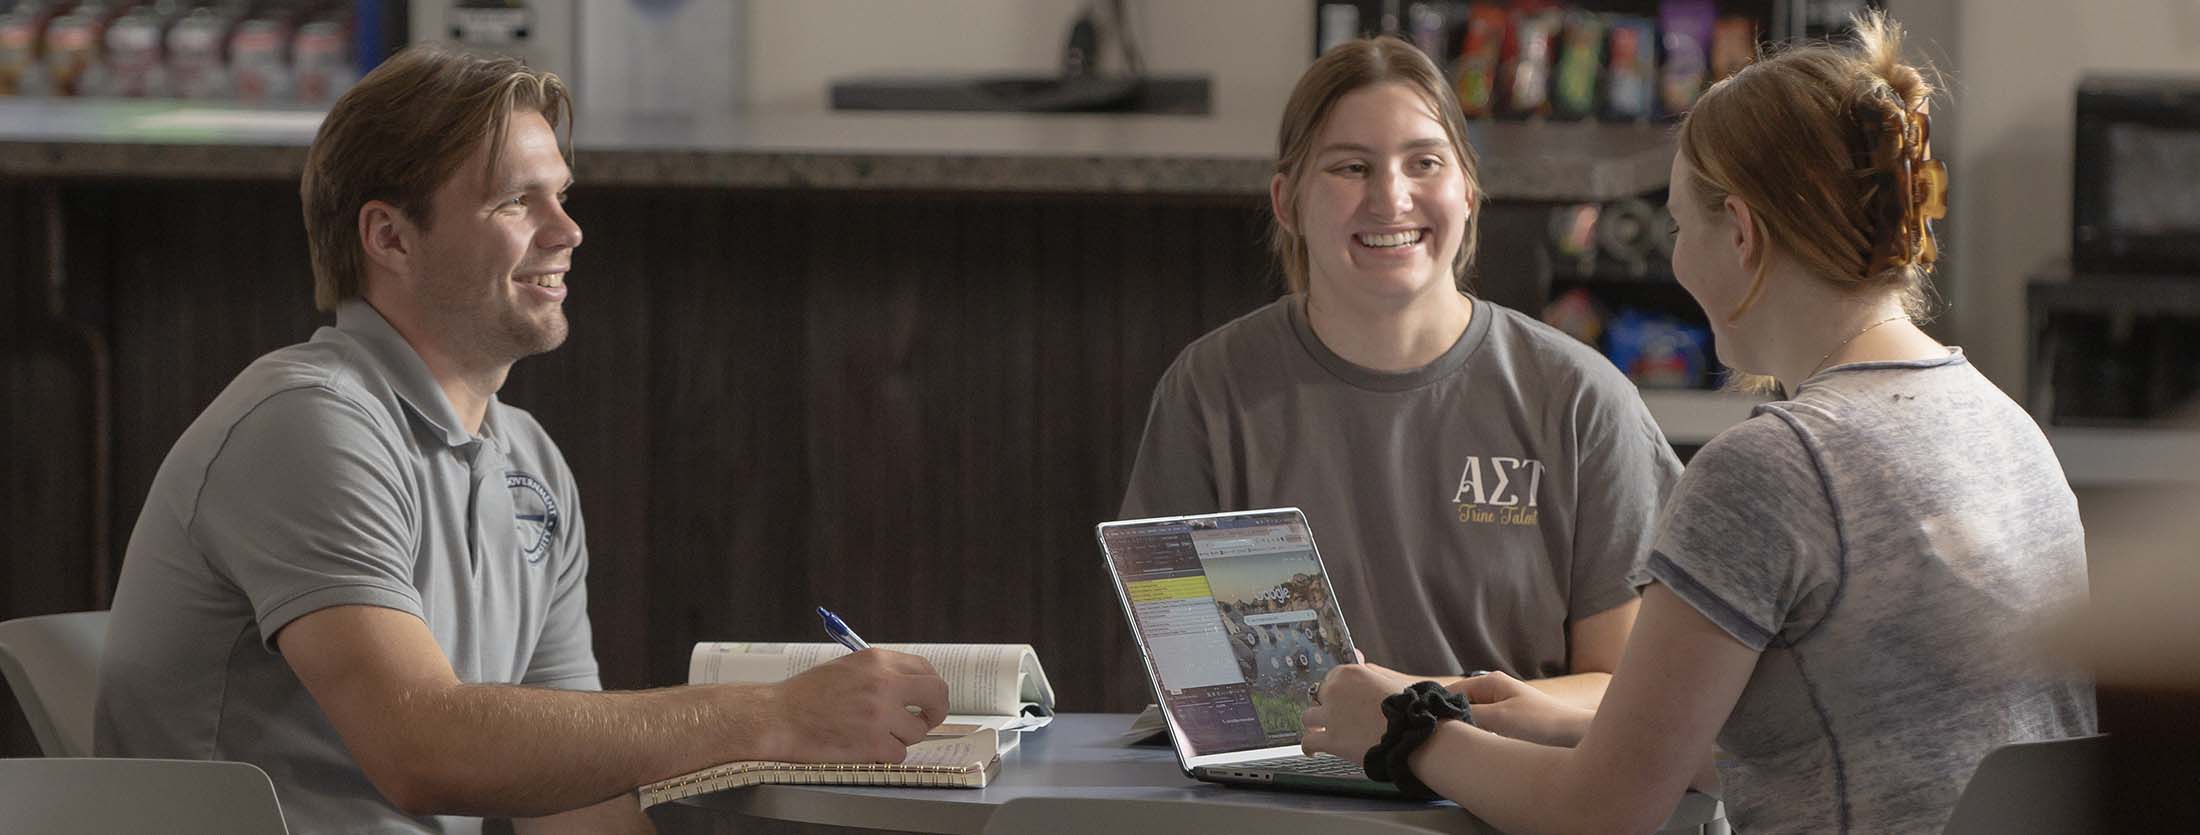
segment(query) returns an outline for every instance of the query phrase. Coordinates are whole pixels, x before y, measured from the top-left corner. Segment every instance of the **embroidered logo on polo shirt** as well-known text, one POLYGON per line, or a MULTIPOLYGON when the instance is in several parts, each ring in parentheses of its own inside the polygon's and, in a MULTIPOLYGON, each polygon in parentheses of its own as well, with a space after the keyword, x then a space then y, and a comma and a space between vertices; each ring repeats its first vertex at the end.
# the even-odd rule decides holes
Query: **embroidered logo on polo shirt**
POLYGON ((1517 526, 1535 526, 1539 520, 1538 495, 1544 466, 1539 460, 1497 456, 1486 458, 1468 455, 1454 499, 1461 524, 1495 524, 1517 526))
POLYGON ((539 563, 546 554, 560 527, 560 513, 554 496, 542 480, 525 472, 510 470, 507 474, 507 486, 511 493, 521 554, 528 563, 539 563))

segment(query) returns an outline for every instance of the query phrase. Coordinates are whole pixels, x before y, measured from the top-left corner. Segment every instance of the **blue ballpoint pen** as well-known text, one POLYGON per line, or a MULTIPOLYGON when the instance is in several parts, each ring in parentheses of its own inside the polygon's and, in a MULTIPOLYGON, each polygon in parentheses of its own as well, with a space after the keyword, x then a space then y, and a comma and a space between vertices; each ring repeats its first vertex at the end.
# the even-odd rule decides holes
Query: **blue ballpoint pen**
POLYGON ((853 652, 859 652, 869 649, 868 643, 850 629, 837 615, 819 605, 816 610, 822 621, 825 630, 830 637, 853 652))

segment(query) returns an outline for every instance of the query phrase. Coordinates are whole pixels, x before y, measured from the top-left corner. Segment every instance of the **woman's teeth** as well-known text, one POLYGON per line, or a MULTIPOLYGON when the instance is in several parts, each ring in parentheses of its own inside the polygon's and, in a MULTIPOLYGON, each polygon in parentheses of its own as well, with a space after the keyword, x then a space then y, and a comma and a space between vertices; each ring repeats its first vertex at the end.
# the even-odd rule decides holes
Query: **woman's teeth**
POLYGON ((1362 233, 1355 236, 1360 243, 1366 246, 1377 248, 1395 248, 1417 243, 1423 238, 1423 230, 1411 230, 1402 232, 1386 233, 1362 233))
POLYGON ((538 286, 550 288, 562 287, 563 273, 521 277, 520 280, 538 286))

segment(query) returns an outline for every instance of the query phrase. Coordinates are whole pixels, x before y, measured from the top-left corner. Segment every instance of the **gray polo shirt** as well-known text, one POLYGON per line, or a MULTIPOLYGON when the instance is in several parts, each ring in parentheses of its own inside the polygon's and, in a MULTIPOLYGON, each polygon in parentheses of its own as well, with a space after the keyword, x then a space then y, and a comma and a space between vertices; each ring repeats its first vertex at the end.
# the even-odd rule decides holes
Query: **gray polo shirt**
POLYGON ((1449 351, 1420 369, 1391 373, 1358 367, 1331 351, 1308 325, 1299 296, 1263 307, 1193 342, 1158 383, 1121 512, 1127 518, 1293 505, 1305 511, 1355 643, 1370 661, 1429 676, 1487 668, 1537 678, 1569 673, 1570 624, 1636 599, 1627 574, 1647 554, 1657 511, 1682 468, 1633 386, 1611 363, 1586 345, 1520 313, 1477 300, 1467 327, 1449 351))
POLYGON ((479 830, 479 820, 407 817, 379 795, 275 647, 273 636, 294 619, 330 606, 371 604, 421 617, 463 681, 599 689, 586 606, 587 555, 575 485, 558 449, 528 413, 492 400, 479 436, 470 435, 412 347, 368 304, 354 299, 309 342, 275 351, 250 364, 184 433, 161 466, 134 530, 115 599, 96 708, 95 747, 100 755, 242 760, 270 773, 293 833, 440 832, 479 830))

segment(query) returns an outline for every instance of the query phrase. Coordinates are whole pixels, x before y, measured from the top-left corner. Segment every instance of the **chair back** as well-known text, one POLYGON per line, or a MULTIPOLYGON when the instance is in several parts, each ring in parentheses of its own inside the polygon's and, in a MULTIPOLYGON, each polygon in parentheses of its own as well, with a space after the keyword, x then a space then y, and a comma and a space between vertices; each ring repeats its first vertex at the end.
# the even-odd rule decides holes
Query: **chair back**
POLYGON ((88 611, 21 618, 0 623, 0 669, 46 757, 92 757, 93 707, 109 615, 108 611, 88 611))
MULTIPOLYGON (((1348 813, 1310 811, 1283 806, 1130 798, 1028 797, 1011 800, 992 813, 983 830, 984 835, 1119 835, 1123 833, 1197 832, 1209 835, 1425 835, 1429 830, 1399 822, 1348 813)), ((1464 813, 1452 808, 1450 812, 1464 819, 1464 813)))
POLYGON ((1944 833, 1948 835, 1970 835, 1974 833, 2074 833, 2094 831, 2101 819, 2100 792, 2109 736, 2099 735, 2066 739, 2008 744, 1991 751, 1983 760, 1961 794, 1944 833))
POLYGON ((0 759, 0 820, 6 820, 5 830, 16 835, 74 835, 78 833, 158 832, 173 835, 288 835, 271 779, 257 766, 241 762, 115 758, 45 758, 0 759))

